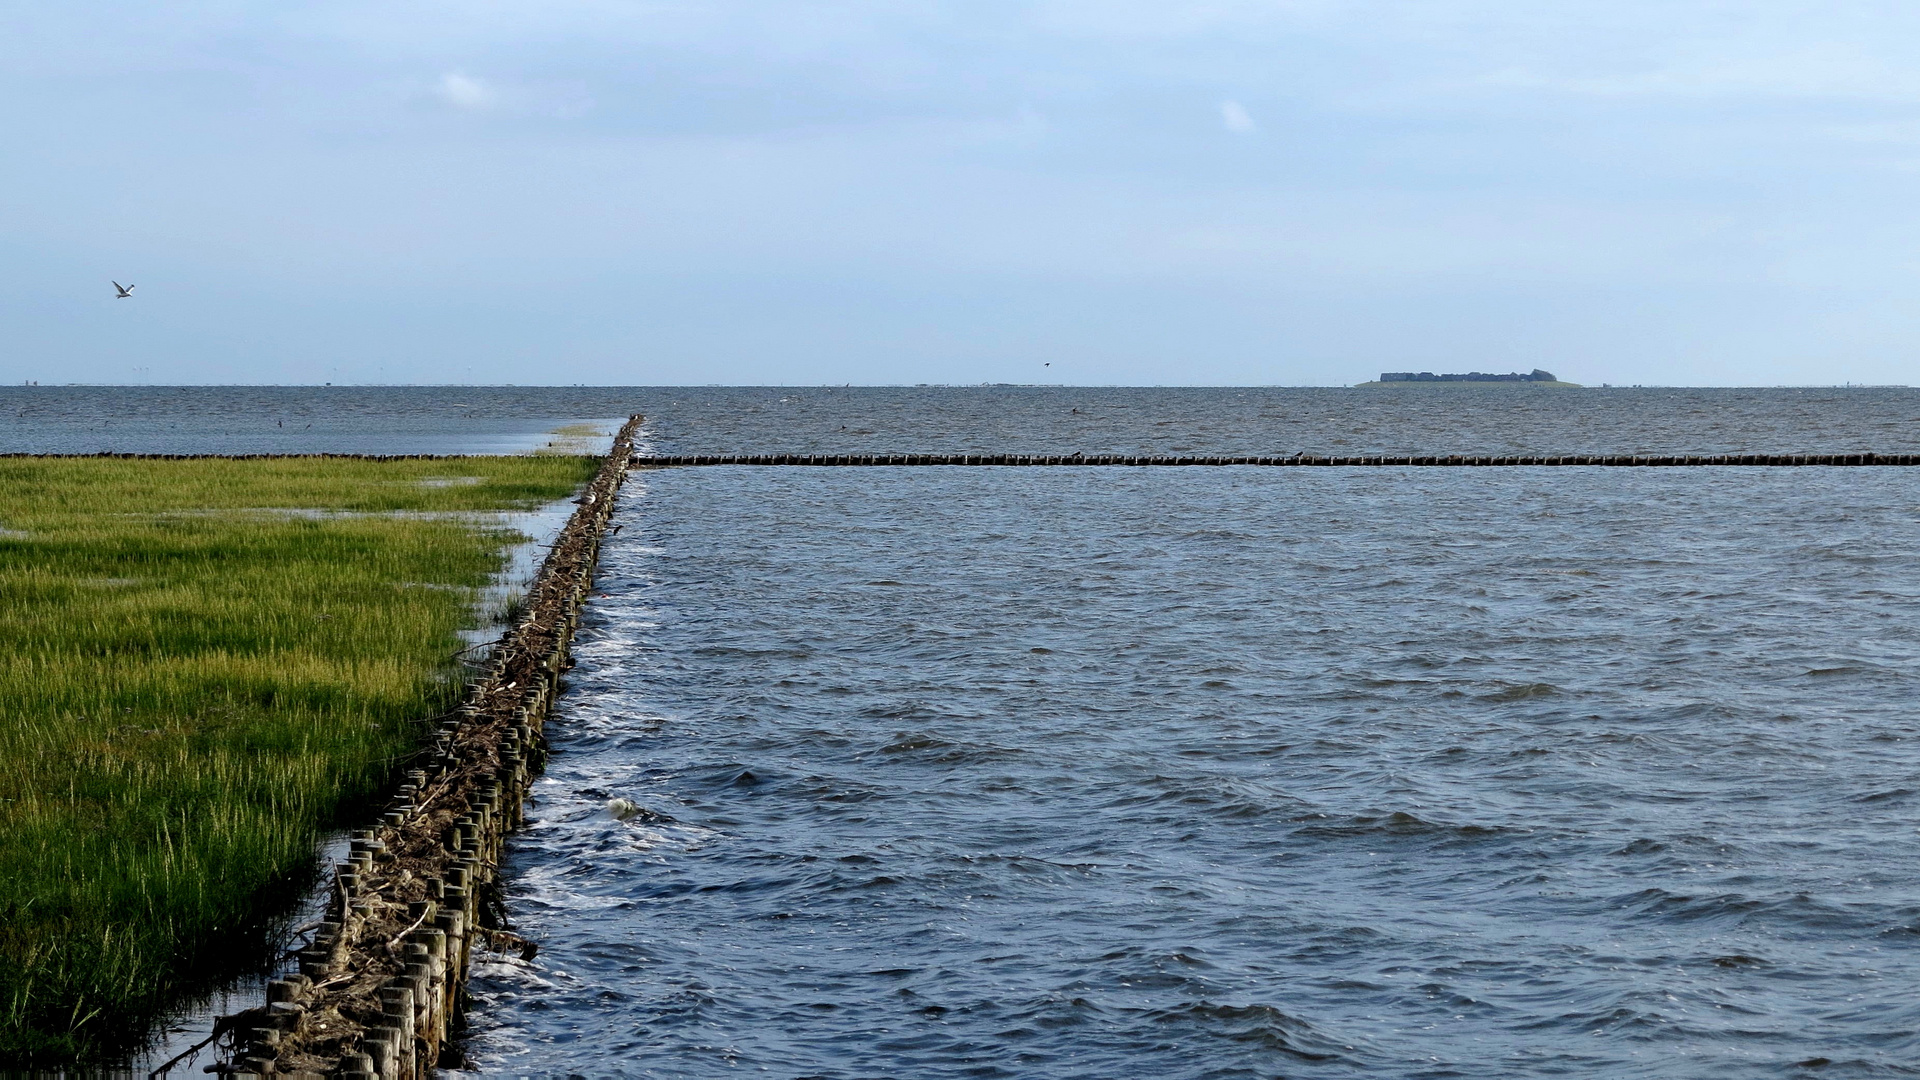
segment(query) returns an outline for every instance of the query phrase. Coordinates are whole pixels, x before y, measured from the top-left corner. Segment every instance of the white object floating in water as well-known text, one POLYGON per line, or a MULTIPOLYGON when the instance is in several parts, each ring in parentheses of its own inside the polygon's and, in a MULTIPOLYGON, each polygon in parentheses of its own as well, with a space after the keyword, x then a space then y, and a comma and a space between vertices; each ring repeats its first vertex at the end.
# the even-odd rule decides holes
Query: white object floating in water
POLYGON ((641 813, 643 809, 637 804, 624 798, 614 798, 607 803, 607 810, 614 819, 621 821, 625 821, 641 813))

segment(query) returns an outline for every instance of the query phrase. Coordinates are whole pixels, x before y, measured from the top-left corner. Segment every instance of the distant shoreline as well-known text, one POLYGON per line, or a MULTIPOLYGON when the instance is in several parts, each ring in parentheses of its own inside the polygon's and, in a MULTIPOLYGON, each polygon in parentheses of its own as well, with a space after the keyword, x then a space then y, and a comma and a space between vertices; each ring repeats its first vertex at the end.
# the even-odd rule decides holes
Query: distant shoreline
POLYGON ((1572 389, 1586 388, 1583 384, 1561 381, 1514 381, 1480 380, 1443 381, 1435 380, 1407 380, 1385 381, 1376 380, 1354 384, 1355 387, 1385 387, 1418 389, 1423 390, 1435 388, 1483 388, 1487 387, 1525 389, 1533 388, 1572 389))

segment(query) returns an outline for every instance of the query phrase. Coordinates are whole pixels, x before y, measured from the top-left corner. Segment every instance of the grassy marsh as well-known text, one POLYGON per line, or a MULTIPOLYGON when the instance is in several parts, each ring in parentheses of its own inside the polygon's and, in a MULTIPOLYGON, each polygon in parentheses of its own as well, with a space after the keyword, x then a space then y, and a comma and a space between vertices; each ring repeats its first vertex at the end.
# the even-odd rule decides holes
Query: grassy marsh
POLYGON ((475 598, 518 537, 476 515, 537 506, 572 492, 598 463, 583 457, 529 456, 379 462, 336 459, 196 460, 0 459, 0 976, 0 1067, 105 1059, 126 1052, 158 1009, 227 970, 258 934, 261 911, 300 882, 318 836, 378 793, 427 720, 454 702, 461 686, 451 659, 475 598))

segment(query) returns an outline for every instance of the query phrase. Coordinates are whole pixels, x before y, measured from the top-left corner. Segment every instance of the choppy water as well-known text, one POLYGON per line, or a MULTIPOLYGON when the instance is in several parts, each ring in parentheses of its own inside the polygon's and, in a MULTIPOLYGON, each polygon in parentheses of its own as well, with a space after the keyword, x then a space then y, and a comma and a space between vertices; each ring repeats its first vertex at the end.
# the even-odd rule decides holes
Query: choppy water
POLYGON ((483 969, 470 1054, 483 1073, 853 1077, 1889 1076, 1920 1068, 1920 718, 1916 714, 1919 475, 1906 470, 1121 470, 710 468, 639 473, 630 483, 552 735, 555 753, 511 862, 510 905, 541 955, 483 969), (618 795, 651 812, 619 823, 603 807, 618 795))
POLYGON ((1545 390, 1509 387, 1381 388, 1076 388, 994 387, 862 388, 606 387, 35 387, 0 387, 0 452, 290 452, 441 453, 512 452, 537 445, 554 426, 578 419, 647 414, 659 453, 825 452, 874 453, 935 452, 1218 454, 1798 453, 1920 450, 1920 390, 1901 388, 1671 389, 1545 390))
MULTIPOLYGON (((1920 724, 1915 712, 1920 471, 1888 469, 1125 470, 704 468, 635 474, 551 733, 556 751, 510 865, 511 907, 541 955, 483 967, 469 1049, 475 1071, 673 1076, 942 1077, 1852 1077, 1920 1074, 1920 724), (650 811, 617 823, 603 809, 614 796, 650 811)), ((528 448, 567 420, 645 412, 655 452, 1588 453, 1831 452, 1920 450, 1920 392, 1905 389, 1445 391, 937 388, 0 388, 0 450, 477 452, 528 448)))

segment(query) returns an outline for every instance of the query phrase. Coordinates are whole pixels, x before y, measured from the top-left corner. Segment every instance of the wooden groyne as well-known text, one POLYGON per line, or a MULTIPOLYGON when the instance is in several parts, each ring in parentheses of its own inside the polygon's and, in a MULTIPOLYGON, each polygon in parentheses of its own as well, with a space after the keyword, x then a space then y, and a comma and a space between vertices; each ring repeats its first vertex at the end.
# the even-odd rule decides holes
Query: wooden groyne
POLYGON ((505 929, 498 888, 498 868, 505 834, 519 823, 527 785, 544 761, 543 725, 569 661, 569 644, 579 608, 588 593, 600 542, 627 468, 639 415, 623 425, 605 462, 580 498, 529 590, 523 616, 499 641, 461 706, 437 728, 377 825, 353 834, 348 861, 338 866, 325 918, 299 956, 299 973, 269 983, 266 1003, 223 1019, 215 1031, 228 1041, 217 1071, 233 1076, 292 1074, 416 1079, 432 1073, 461 1019, 466 978, 475 949, 532 950, 505 929))
POLYGON ((1191 466, 1410 467, 1432 466, 1487 467, 1553 466, 1656 467, 1817 466, 1920 466, 1920 454, 1847 453, 1843 454, 1626 455, 1379 455, 1335 456, 1299 454, 1288 456, 1147 456, 1118 455, 920 454, 885 455, 809 454, 703 455, 635 455, 630 462, 635 467, 730 466, 995 466, 1168 467, 1191 466))

